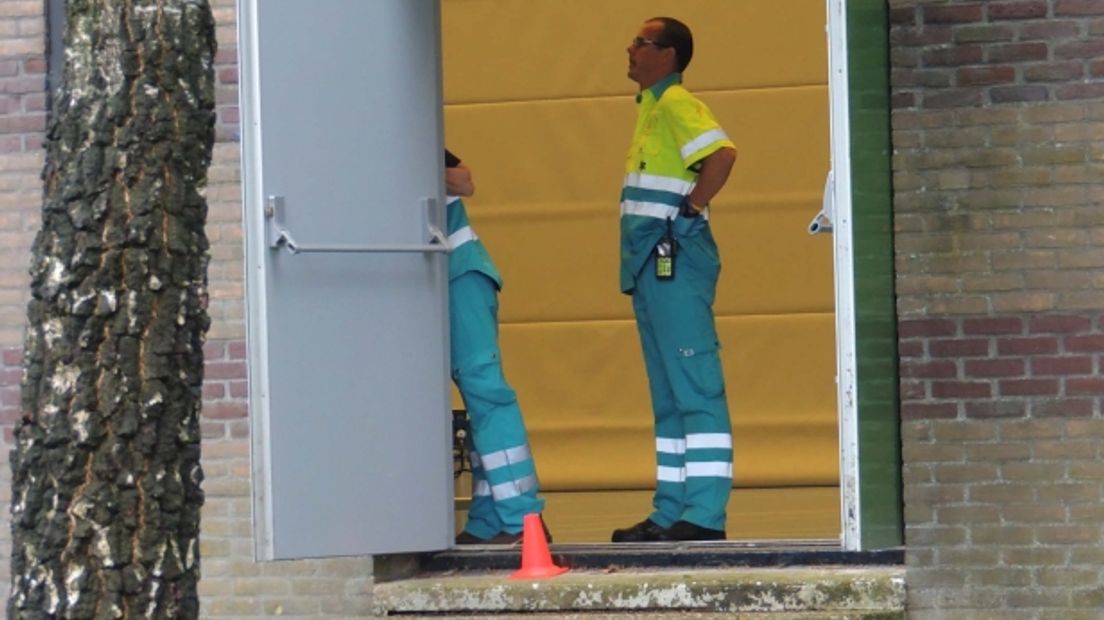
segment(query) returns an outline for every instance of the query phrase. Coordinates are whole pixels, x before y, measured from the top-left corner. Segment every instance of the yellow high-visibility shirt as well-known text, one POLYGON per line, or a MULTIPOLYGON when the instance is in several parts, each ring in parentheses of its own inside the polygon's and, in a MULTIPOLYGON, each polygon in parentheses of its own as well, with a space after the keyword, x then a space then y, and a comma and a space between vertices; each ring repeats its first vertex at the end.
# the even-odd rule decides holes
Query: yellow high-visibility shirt
POLYGON ((626 160, 625 178, 621 195, 621 257, 620 284, 622 292, 629 293, 635 286, 635 280, 659 239, 667 229, 667 220, 674 218, 684 197, 690 193, 697 181, 701 160, 722 148, 735 148, 708 108, 681 85, 681 73, 674 73, 637 95, 638 115, 632 142, 626 160))

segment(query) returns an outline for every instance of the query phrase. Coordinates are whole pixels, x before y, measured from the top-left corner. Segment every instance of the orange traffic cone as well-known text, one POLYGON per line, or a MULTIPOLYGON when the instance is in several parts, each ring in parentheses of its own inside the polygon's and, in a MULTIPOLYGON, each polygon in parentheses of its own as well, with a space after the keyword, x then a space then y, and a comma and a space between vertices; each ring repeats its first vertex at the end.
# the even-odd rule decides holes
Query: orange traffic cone
POLYGON ((551 577, 567 572, 568 568, 555 565, 551 558, 545 534, 544 526, 539 513, 526 514, 523 521, 522 558, 521 568, 510 576, 510 579, 537 579, 551 577))

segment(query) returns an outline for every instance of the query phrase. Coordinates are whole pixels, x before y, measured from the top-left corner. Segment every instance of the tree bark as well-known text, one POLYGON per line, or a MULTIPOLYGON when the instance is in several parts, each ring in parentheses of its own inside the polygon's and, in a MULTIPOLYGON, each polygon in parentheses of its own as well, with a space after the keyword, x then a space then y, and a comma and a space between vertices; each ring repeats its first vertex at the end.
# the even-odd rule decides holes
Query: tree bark
POLYGON ((206 315, 208 244, 204 229, 207 207, 203 192, 214 136, 214 23, 207 0, 67 0, 64 77, 53 101, 47 135, 42 227, 33 245, 22 399, 23 417, 16 426, 12 465, 12 589, 8 618, 194 618, 198 617, 199 523, 202 502, 199 422, 206 315))

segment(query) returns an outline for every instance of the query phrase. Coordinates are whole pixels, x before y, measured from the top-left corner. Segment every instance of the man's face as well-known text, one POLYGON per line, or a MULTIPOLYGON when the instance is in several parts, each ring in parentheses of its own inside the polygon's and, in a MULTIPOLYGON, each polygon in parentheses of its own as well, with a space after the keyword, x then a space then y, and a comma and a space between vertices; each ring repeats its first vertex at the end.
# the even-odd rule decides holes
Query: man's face
POLYGON ((628 57, 628 77, 639 84, 642 89, 648 88, 657 82, 674 69, 674 49, 669 47, 662 47, 657 43, 661 37, 664 25, 660 22, 645 22, 640 29, 637 36, 627 47, 628 57))

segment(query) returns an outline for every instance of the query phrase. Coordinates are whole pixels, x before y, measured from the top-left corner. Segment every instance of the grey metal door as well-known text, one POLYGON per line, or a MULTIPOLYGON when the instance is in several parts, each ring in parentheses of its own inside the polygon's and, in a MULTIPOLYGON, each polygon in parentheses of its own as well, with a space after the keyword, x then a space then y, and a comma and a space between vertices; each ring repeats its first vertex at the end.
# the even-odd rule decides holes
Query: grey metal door
POLYGON ((255 526, 258 557, 272 559, 436 550, 449 546, 453 520, 448 378, 447 257, 439 230, 443 225, 443 173, 438 0, 245 0, 239 4, 243 145, 255 526))

